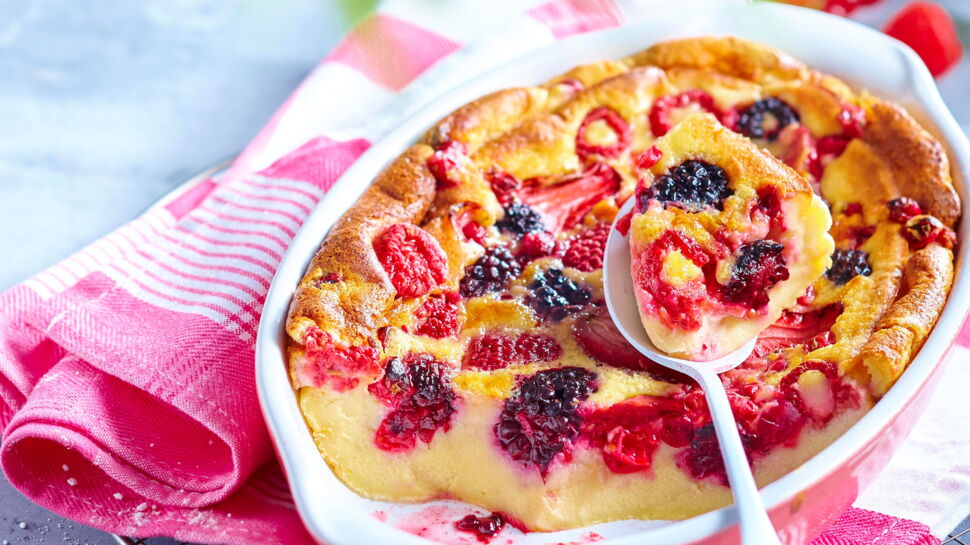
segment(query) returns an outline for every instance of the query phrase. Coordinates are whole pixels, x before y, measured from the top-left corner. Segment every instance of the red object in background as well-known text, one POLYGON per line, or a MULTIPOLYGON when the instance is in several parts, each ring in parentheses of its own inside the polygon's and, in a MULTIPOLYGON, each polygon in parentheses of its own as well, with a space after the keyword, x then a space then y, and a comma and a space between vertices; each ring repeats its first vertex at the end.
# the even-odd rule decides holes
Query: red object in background
POLYGON ((885 33, 909 45, 922 59, 934 76, 938 76, 944 73, 962 57, 963 50, 954 22, 944 8, 932 2, 916 1, 907 5, 890 20, 884 29, 885 33))
POLYGON ((874 4, 881 0, 828 0, 825 5, 825 11, 838 15, 844 16, 848 16, 857 9, 864 6, 874 4))

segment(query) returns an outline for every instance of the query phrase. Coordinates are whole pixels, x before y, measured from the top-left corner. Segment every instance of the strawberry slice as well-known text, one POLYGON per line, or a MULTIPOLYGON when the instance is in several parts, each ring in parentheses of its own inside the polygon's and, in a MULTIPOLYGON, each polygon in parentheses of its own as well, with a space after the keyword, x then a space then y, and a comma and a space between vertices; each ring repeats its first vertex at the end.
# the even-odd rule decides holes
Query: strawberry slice
POLYGON ((884 29, 885 33, 903 42, 912 48, 921 58, 934 76, 939 76, 955 65, 962 55, 963 50, 954 22, 945 9, 935 3, 923 1, 916 1, 907 5, 890 20, 884 29))
POLYGON ((804 313, 785 311, 779 320, 759 335, 752 357, 760 358, 773 351, 803 344, 809 343, 811 349, 831 344, 834 339, 827 335, 842 311, 841 304, 832 304, 825 307, 804 313))
POLYGON ((621 177, 613 168, 601 161, 591 165, 581 172, 564 176, 548 184, 544 178, 533 178, 525 181, 519 195, 521 201, 537 210, 544 218, 546 226, 553 232, 560 232, 568 229, 577 223, 596 203, 616 193, 620 188, 621 177))
POLYGON ((572 336, 587 355, 604 364, 627 369, 648 372, 660 379, 678 382, 689 382, 688 378, 647 358, 634 348, 623 336, 615 326, 606 308, 598 307, 587 313, 579 315, 571 327, 572 336))

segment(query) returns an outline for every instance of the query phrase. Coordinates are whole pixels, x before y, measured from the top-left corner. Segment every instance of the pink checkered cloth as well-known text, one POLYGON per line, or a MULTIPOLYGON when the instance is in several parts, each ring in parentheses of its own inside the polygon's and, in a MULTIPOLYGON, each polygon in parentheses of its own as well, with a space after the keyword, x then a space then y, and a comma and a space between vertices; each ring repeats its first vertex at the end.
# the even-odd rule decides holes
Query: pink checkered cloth
MULTIPOLYGON (((35 502, 69 518, 112 532, 141 537, 163 535, 200 543, 293 545, 312 542, 299 520, 273 453, 257 403, 253 372, 255 335, 265 293, 281 257, 303 220, 344 170, 412 105, 470 73, 529 48, 573 34, 622 24, 631 11, 608 0, 555 0, 523 10, 518 2, 436 4, 433 9, 416 0, 389 2, 346 37, 285 104, 221 181, 209 180, 164 206, 157 207, 55 266, 0 295, 0 424, 5 425, 0 461, 9 481, 35 502), (499 20, 503 26, 503 39, 451 55, 499 20)), ((925 524, 853 508, 814 543, 818 545, 938 544, 925 524)))

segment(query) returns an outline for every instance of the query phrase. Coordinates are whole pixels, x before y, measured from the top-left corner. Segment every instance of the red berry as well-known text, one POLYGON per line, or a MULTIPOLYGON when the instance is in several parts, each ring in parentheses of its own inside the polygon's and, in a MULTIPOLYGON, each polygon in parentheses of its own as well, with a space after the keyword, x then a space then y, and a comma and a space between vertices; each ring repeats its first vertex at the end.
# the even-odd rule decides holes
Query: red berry
POLYGON ((313 326, 307 333, 304 345, 304 355, 306 359, 306 373, 313 385, 319 387, 328 384, 338 391, 342 391, 355 387, 358 383, 360 377, 375 376, 378 371, 378 353, 374 348, 368 345, 353 346, 338 344, 331 335, 313 326))
POLYGON ((487 176, 492 190, 499 202, 503 206, 508 206, 513 200, 515 194, 522 186, 522 182, 512 174, 503 171, 491 170, 487 176))
POLYGON ((486 333, 473 338, 470 342, 462 364, 463 368, 490 371, 504 368, 519 362, 516 344, 516 339, 509 335, 498 333, 486 333))
POLYGON ((397 358, 392 358, 386 363, 384 379, 369 385, 369 392, 393 408, 384 418, 375 433, 375 444, 383 450, 394 452, 411 450, 419 439, 428 444, 439 429, 447 432, 450 428, 451 417, 455 411, 454 403, 456 396, 451 385, 448 365, 437 361, 428 354, 409 354, 401 361, 397 358))
POLYGON ((435 238, 418 226, 411 224, 395 224, 385 229, 374 242, 373 246, 379 260, 399 296, 410 298, 426 295, 433 288, 447 279, 447 257, 435 238))
POLYGON ((584 163, 590 155, 597 155, 603 158, 614 158, 620 155, 629 145, 631 134, 629 126, 619 113, 608 107, 603 106, 591 110, 584 119, 578 129, 575 142, 576 152, 584 163), (589 125, 597 121, 603 121, 615 133, 615 142, 609 145, 598 145, 588 142, 586 135, 589 125))
POLYGON ((955 234, 939 220, 936 217, 928 215, 918 215, 911 218, 906 222, 903 230, 903 234, 913 249, 921 249, 935 242, 947 248, 952 248, 956 241, 955 234))
POLYGON ((527 232, 520 240, 516 255, 523 264, 530 262, 533 260, 554 255, 557 249, 557 241, 555 236, 551 233, 547 231, 527 232))
POLYGON ((636 162, 636 166, 641 169, 647 169, 659 162, 662 157, 662 152, 657 146, 653 145, 637 156, 636 162))
POLYGON ((562 348, 554 338, 549 335, 524 333, 519 336, 516 341, 516 355, 523 363, 544 362, 551 362, 560 358, 563 352, 562 348))
POLYGON ((522 334, 517 337, 501 333, 490 332, 474 337, 470 342, 463 361, 463 368, 479 369, 488 371, 505 368, 510 365, 528 364, 538 362, 551 362, 557 360, 562 354, 562 348, 554 338, 543 334, 522 334))
POLYGON ((582 420, 578 406, 597 390, 595 373, 578 367, 565 367, 540 371, 524 380, 506 401, 493 432, 501 447, 509 457, 526 467, 536 468, 542 477, 546 477, 550 463, 558 457, 568 461, 571 451, 571 445, 579 433, 582 420))
POLYGON ((450 140, 440 145, 436 146, 434 153, 427 159, 427 166, 435 178, 439 189, 445 189, 457 187, 461 183, 461 179, 456 171, 460 168, 461 157, 466 154, 466 148, 460 141, 450 140))
POLYGON ((838 117, 838 120, 843 130, 843 135, 849 138, 856 138, 863 136, 863 128, 866 121, 865 109, 852 104, 845 104, 838 117))
POLYGON ((800 412, 819 424, 826 425, 836 414, 838 409, 850 406, 857 407, 859 403, 858 393, 839 376, 838 366, 832 362, 817 360, 806 360, 782 378, 779 386, 785 398, 795 406, 800 412), (798 383, 800 376, 808 371, 817 371, 824 375, 830 394, 832 402, 831 406, 812 406, 803 396, 798 383))
POLYGON ((861 203, 857 202, 853 202, 847 204, 843 213, 848 216, 852 215, 861 214, 863 210, 861 203))
POLYGON ((714 103, 713 97, 705 91, 699 89, 695 89, 672 95, 668 95, 657 99, 652 106, 649 115, 651 130, 656 137, 663 136, 673 127, 671 116, 674 109, 687 107, 692 104, 696 104, 706 111, 715 114, 718 118, 722 118, 722 113, 714 103))
POLYGON ((458 305, 462 297, 456 292, 444 292, 430 295, 415 312, 416 334, 424 335, 439 339, 452 336, 458 333, 459 329, 458 316, 458 305))
POLYGON ((939 76, 955 65, 962 55, 963 51, 955 23, 943 7, 935 3, 923 1, 915 1, 908 4, 890 20, 884 28, 884 32, 910 46, 921 58, 933 76, 939 76))
POLYGON ((341 277, 338 273, 330 272, 325 274, 315 282, 315 287, 321 290, 324 285, 338 283, 342 281, 341 277))
POLYGON ((601 223, 576 235, 571 239, 567 250, 563 258, 563 264, 568 267, 572 267, 584 272, 588 272, 602 268, 606 244, 611 226, 605 223, 601 223))
POLYGON ((914 216, 921 215, 923 212, 918 202, 914 199, 903 196, 888 202, 889 216, 892 221, 899 223, 905 223, 914 216))
POLYGON ((494 536, 500 532, 507 522, 501 513, 494 513, 486 517, 477 517, 471 513, 455 523, 456 529, 474 534, 477 540, 483 543, 488 543, 494 536))

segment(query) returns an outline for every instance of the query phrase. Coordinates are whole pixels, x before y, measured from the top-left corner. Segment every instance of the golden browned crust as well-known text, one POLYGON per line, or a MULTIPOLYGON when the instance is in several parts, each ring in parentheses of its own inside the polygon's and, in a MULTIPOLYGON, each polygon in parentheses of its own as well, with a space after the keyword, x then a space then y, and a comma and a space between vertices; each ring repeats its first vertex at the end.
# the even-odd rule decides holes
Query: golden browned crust
POLYGON ((703 37, 701 38, 689 38, 659 43, 639 53, 627 57, 626 62, 634 66, 654 66, 664 69, 676 67, 702 69, 757 82, 765 82, 773 80, 784 80, 805 79, 809 73, 808 69, 801 63, 772 47, 732 37, 703 37))
POLYGON ((904 269, 899 299, 889 308, 876 325, 876 330, 860 352, 858 360, 867 370, 871 378, 870 387, 876 395, 883 395, 900 376, 935 324, 941 313, 953 280, 953 256, 949 250, 934 244, 918 251, 909 258, 904 269))
MULTIPOLYGON (((371 247, 372 241, 384 226, 402 221, 421 225, 438 240, 448 258, 449 278, 444 288, 455 289, 465 266, 477 257, 475 248, 463 242, 455 223, 460 214, 472 214, 482 226, 492 226, 502 213, 486 179, 493 168, 524 178, 562 175, 582 168, 574 147, 577 128, 591 109, 604 105, 621 114, 629 122, 632 138, 629 152, 608 162, 625 178, 621 195, 628 195, 635 180, 631 168, 632 158, 652 142, 647 112, 656 97, 696 88, 708 90, 722 108, 737 96, 778 96, 802 108, 802 122, 816 137, 839 133, 838 113, 847 104, 866 108, 865 135, 852 141, 844 153, 827 168, 820 189, 837 212, 856 202, 862 205, 866 224, 881 226, 864 249, 873 255, 873 277, 828 289, 827 297, 853 299, 835 327, 840 342, 808 355, 833 357, 847 371, 853 361, 867 368, 875 393, 886 391, 922 343, 942 309, 952 278, 952 252, 936 245, 912 254, 887 222, 885 201, 903 195, 916 198, 927 211, 952 227, 959 218, 960 204, 949 174, 949 162, 942 145, 899 106, 856 94, 839 79, 813 71, 774 48, 730 37, 666 41, 620 61, 606 61, 580 66, 539 86, 508 89, 489 94, 456 110, 427 131, 424 145, 415 146, 390 166, 328 235, 294 298, 287 331, 299 344, 305 327, 315 323, 325 330, 339 332, 347 341, 375 343, 376 330, 413 311, 414 304, 398 300, 371 247), (464 143, 469 153, 462 167, 462 183, 458 188, 438 190, 425 162, 434 146, 451 139, 464 143), (318 289, 317 280, 330 271, 344 276, 344 286, 318 289), (865 302, 865 293, 883 295, 865 302), (578 92, 571 79, 583 84, 578 92)), ((838 217, 835 226, 849 225, 838 217)))
POLYGON ((288 316, 288 332, 292 338, 302 341, 308 319, 327 331, 340 333, 349 341, 374 343, 374 335, 395 292, 373 249, 372 240, 387 225, 400 222, 418 223, 427 211, 435 194, 435 180, 424 164, 432 149, 425 145, 416 145, 408 150, 386 168, 343 217, 339 219, 323 242, 295 294, 288 316), (318 281, 330 272, 340 276, 343 288, 323 290, 318 287, 318 281))
POLYGON ((900 194, 914 198, 930 213, 952 228, 960 214, 959 197, 952 185, 949 160, 941 143, 926 131, 901 106, 881 101, 873 101, 868 113, 868 124, 862 138, 873 147, 880 156, 890 164, 898 183, 900 194))
POLYGON ((451 140, 462 141, 472 152, 484 142, 513 127, 529 116, 544 109, 549 94, 545 89, 537 87, 521 87, 497 91, 467 104, 440 121, 428 131, 425 141, 432 145, 451 140))

